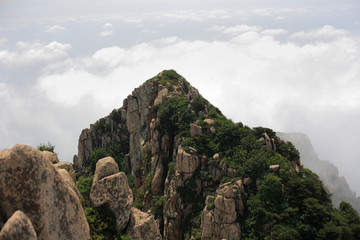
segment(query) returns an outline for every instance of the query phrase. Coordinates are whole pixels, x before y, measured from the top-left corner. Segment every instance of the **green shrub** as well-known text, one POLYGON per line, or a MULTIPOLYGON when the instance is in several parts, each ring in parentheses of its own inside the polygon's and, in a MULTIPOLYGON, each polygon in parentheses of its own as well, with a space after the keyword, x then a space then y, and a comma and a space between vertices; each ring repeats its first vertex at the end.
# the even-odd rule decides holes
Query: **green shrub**
POLYGON ((46 151, 53 152, 54 154, 55 145, 52 145, 49 141, 47 144, 43 143, 39 144, 37 147, 38 150, 42 151, 46 151))
POLYGON ((77 186, 80 192, 84 198, 87 198, 90 194, 93 178, 92 176, 87 176, 89 177, 83 176, 78 177, 77 186))
POLYGON ((191 105, 193 109, 196 113, 199 113, 200 111, 204 111, 208 102, 200 95, 199 95, 193 99, 191 103, 191 105))
POLYGON ((150 211, 155 217, 156 218, 160 216, 163 212, 164 196, 162 195, 158 196, 153 196, 152 199, 152 203, 150 211))
POLYGON ((190 127, 190 123, 194 121, 195 117, 190 108, 188 107, 189 103, 184 97, 180 97, 176 98, 171 98, 165 101, 160 107, 158 111, 158 117, 160 120, 161 125, 161 129, 162 134, 168 134, 174 136, 181 132, 189 132, 190 127))

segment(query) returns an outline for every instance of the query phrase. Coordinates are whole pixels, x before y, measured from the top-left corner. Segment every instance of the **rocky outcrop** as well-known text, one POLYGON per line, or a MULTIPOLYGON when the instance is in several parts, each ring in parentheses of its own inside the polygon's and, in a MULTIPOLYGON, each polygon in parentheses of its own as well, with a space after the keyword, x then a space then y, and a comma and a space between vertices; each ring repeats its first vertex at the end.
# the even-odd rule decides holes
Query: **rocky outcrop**
POLYGON ((195 123, 191 123, 190 126, 190 133, 191 137, 199 136, 202 135, 202 127, 195 123))
POLYGON ((277 165, 270 165, 269 167, 269 171, 272 172, 277 172, 280 166, 281 165, 275 164, 277 165))
POLYGON ((80 202, 76 194, 71 190, 67 186, 60 174, 56 169, 49 158, 44 154, 38 150, 25 145, 16 145, 11 149, 7 149, 0 151, 0 213, 2 217, 8 219, 13 215, 15 211, 20 210, 25 213, 31 221, 39 239, 90 239, 89 227, 80 202))
POLYGON ((161 240, 162 238, 161 233, 160 235, 159 227, 154 218, 150 215, 141 211, 140 210, 135 208, 131 208, 130 219, 127 227, 126 234, 135 240, 161 240))
POLYGON ((14 240, 18 239, 27 240, 37 240, 37 236, 33 226, 29 218, 21 211, 16 211, 7 221, 4 226, 1 230, 0 235, 0 239, 3 240, 14 240))
POLYGON ((237 219, 243 215, 244 205, 241 197, 241 193, 243 190, 243 186, 241 180, 239 180, 233 183, 227 183, 220 186, 216 191, 217 195, 215 196, 208 196, 206 200, 206 205, 202 214, 201 219, 202 240, 228 239, 229 240, 239 240, 241 236, 241 232, 240 225, 237 219))
POLYGON ((97 163, 97 167, 95 171, 96 181, 94 179, 91 189, 90 196, 90 200, 94 207, 99 207, 106 204, 110 211, 114 213, 116 220, 116 230, 120 232, 124 230, 129 220, 131 206, 133 202, 133 197, 132 192, 128 184, 128 181, 126 176, 123 172, 113 173, 114 168, 113 164, 116 164, 112 158, 104 158, 97 163))
POLYGON ((258 141, 262 142, 266 142, 265 143, 264 149, 268 150, 272 150, 276 151, 276 146, 275 141, 272 137, 270 140, 270 138, 266 132, 265 131, 262 135, 262 136, 258 141))
POLYGON ((69 162, 60 162, 53 165, 58 169, 65 169, 69 174, 72 179, 73 179, 74 183, 76 183, 76 179, 75 172, 71 163, 69 162))
POLYGON ((119 169, 117 164, 113 158, 111 157, 107 157, 100 159, 96 164, 96 169, 94 174, 93 183, 94 184, 103 178, 117 173, 119 172, 119 169))
POLYGON ((191 153, 186 153, 188 152, 184 151, 180 146, 177 153, 176 162, 176 168, 179 173, 182 173, 186 175, 186 176, 191 175, 193 174, 195 170, 199 167, 200 163, 199 157, 197 156, 196 155, 196 150, 193 148, 189 148, 189 149, 191 153))
MULTIPOLYGON (((76 171, 80 171, 89 165, 89 158, 92 151, 97 148, 104 148, 109 144, 120 144, 124 154, 128 153, 128 162, 125 163, 125 169, 128 173, 133 172, 135 167, 141 159, 142 154, 141 149, 144 139, 151 138, 150 133, 151 129, 150 125, 153 119, 156 118, 151 110, 155 105, 160 105, 168 98, 180 95, 189 100, 193 99, 199 95, 198 90, 188 84, 185 92, 183 85, 186 80, 180 76, 177 82, 173 86, 171 93, 168 87, 161 84, 162 72, 157 75, 156 80, 150 81, 137 88, 125 99, 121 108, 112 112, 109 116, 101 119, 94 124, 90 125, 90 129, 86 128, 81 133, 78 144, 78 154, 74 158, 74 166, 76 171)), ((155 160, 155 162, 161 158, 159 155, 155 160)), ((159 143, 162 140, 158 139, 159 143)))
POLYGON ((127 153, 129 148, 129 133, 126 126, 126 112, 123 108, 118 110, 115 110, 108 116, 99 120, 94 124, 90 124, 90 128, 86 128, 82 130, 81 134, 78 141, 78 154, 74 156, 73 160, 75 170, 80 172, 90 165, 89 159, 91 154, 95 149, 100 148, 106 148, 107 146, 115 144, 122 152, 127 153))

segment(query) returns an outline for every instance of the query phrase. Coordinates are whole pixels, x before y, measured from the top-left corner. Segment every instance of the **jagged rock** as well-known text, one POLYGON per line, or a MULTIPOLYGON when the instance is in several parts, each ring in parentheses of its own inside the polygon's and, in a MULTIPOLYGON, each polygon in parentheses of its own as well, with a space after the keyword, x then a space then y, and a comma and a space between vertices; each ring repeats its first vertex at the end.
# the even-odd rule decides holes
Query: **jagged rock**
POLYGON ((141 139, 144 139, 148 133, 146 129, 149 123, 147 123, 148 106, 150 106, 151 100, 150 95, 151 97, 151 85, 147 84, 143 84, 132 92, 132 95, 129 95, 125 101, 126 109, 126 122, 127 130, 129 133, 129 138, 130 148, 129 153, 131 161, 131 168, 133 171, 137 163, 141 158, 141 139))
POLYGON ((224 184, 220 186, 216 191, 217 195, 213 201, 214 197, 207 197, 206 201, 206 205, 203 211, 201 218, 202 240, 228 239, 230 240, 235 239, 239 240, 241 235, 240 224, 236 222, 237 218, 243 214, 244 208, 243 202, 242 202, 239 184, 236 182, 235 184, 229 183, 224 184))
POLYGON ((78 153, 77 157, 74 157, 74 166, 77 171, 78 171, 84 168, 86 163, 86 160, 89 159, 90 155, 93 150, 93 146, 91 138, 90 129, 86 128, 87 129, 83 129, 79 137, 78 144, 78 153))
POLYGON ((267 150, 272 150, 276 151, 276 147, 275 140, 272 138, 271 140, 270 138, 266 132, 263 133, 263 137, 261 137, 258 141, 262 142, 263 140, 265 143, 264 149, 265 148, 267 150))
POLYGON ((116 218, 116 228, 118 232, 122 231, 126 226, 129 220, 131 206, 133 201, 133 197, 132 192, 128 184, 127 176, 122 172, 120 172, 115 174, 105 177, 93 183, 90 194, 90 199, 92 204, 96 207, 101 206, 105 204, 114 214, 116 218))
POLYGON ((53 165, 58 169, 65 169, 69 174, 72 179, 73 179, 74 183, 76 183, 76 179, 75 172, 71 163, 69 162, 60 162, 53 165))
POLYGON ((47 159, 51 161, 51 163, 55 164, 59 162, 59 160, 56 154, 52 152, 48 151, 41 151, 41 152, 45 157, 47 159))
POLYGON ((211 126, 210 128, 210 132, 214 134, 215 132, 216 134, 216 130, 215 127, 211 126))
POLYGON ((272 172, 277 172, 280 166, 281 165, 270 165, 269 167, 269 171, 272 172))
POLYGON ((130 218, 128 226, 127 225, 126 235, 130 236, 132 239, 137 240, 161 240, 162 238, 159 229, 159 227, 154 218, 150 215, 141 211, 140 210, 135 208, 131 208, 130 218))
POLYGON ((191 174, 199 167, 200 161, 198 157, 189 153, 185 152, 181 147, 178 150, 178 151, 176 159, 176 167, 177 171, 182 173, 191 174))
POLYGON ((28 216, 31 221, 39 239, 90 239, 89 227, 81 205, 79 200, 75 193, 69 189, 59 173, 49 159, 41 151, 25 145, 16 145, 11 149, 5 149, 0 152, 0 214, 5 218, 10 218, 16 210, 21 210, 28 216))
POLYGON ((111 157, 107 157, 100 159, 96 164, 96 166, 93 180, 93 184, 97 182, 103 178, 117 173, 119 172, 119 169, 117 164, 113 158, 111 157))
POLYGON ((68 187, 73 191, 74 191, 77 196, 78 196, 79 200, 83 200, 83 197, 77 187, 76 184, 70 175, 69 172, 64 169, 58 169, 57 171, 59 172, 63 180, 68 187))
POLYGON ((199 136, 202 135, 202 127, 198 125, 195 123, 191 123, 190 126, 190 133, 191 137, 199 136))
POLYGON ((23 212, 18 210, 8 219, 4 226, 1 230, 0 235, 0 239, 3 240, 15 240, 19 239, 24 240, 36 240, 37 236, 33 226, 30 220, 23 212))

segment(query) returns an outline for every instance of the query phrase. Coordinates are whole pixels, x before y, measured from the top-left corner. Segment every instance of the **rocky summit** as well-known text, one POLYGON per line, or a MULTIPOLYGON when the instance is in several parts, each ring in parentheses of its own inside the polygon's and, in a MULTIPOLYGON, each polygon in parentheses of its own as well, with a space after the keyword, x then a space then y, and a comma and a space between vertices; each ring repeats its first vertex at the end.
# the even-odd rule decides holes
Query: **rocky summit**
POLYGON ((281 139, 271 128, 259 127, 251 128, 240 122, 235 123, 224 116, 221 111, 210 103, 183 77, 173 70, 164 70, 137 88, 124 100, 123 105, 81 132, 78 143, 78 153, 74 157, 74 169, 67 163, 58 162, 52 154, 44 153, 26 146, 17 146, 0 152, 0 236, 28 236, 27 239, 181 239, 201 239, 205 240, 226 239, 360 239, 360 218, 349 202, 341 202, 338 208, 334 208, 329 194, 316 174, 303 166, 299 153, 292 143, 281 139))

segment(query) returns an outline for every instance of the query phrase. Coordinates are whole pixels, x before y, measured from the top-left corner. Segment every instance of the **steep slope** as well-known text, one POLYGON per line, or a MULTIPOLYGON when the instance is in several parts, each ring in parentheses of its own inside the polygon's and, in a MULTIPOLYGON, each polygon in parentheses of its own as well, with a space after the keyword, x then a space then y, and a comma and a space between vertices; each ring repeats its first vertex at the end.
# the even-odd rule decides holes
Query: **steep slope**
POLYGON ((234 123, 222 115, 220 111, 201 96, 197 90, 173 70, 165 70, 136 89, 124 101, 123 106, 81 132, 79 139, 78 155, 74 157, 74 164, 78 174, 86 174, 91 177, 94 172, 97 160, 112 155, 121 170, 126 172, 134 197, 133 206, 154 216, 164 239, 315 239, 327 239, 330 235, 344 238, 354 236, 360 232, 360 219, 349 204, 343 203, 340 212, 333 208, 329 197, 317 175, 302 167, 298 152, 292 144, 279 139, 271 129, 259 127, 252 129, 240 123, 234 123), (345 218, 346 214, 351 215, 351 219, 345 218))
POLYGON ((340 176, 337 167, 328 161, 319 159, 319 158, 314 149, 308 136, 302 133, 277 133, 278 136, 287 141, 291 141, 300 152, 301 160, 304 164, 304 166, 310 169, 317 174, 323 182, 325 186, 331 194, 331 198, 333 202, 334 206, 338 207, 342 201, 346 201, 352 204, 359 214, 360 212, 360 199, 356 197, 355 192, 351 190, 345 178, 340 176))

